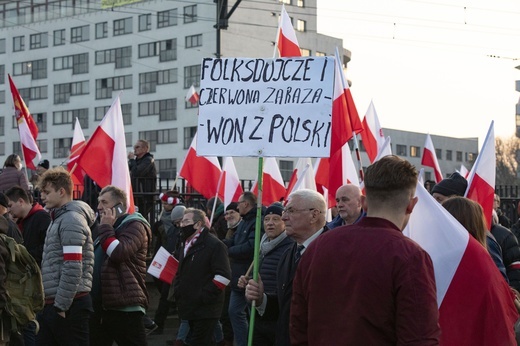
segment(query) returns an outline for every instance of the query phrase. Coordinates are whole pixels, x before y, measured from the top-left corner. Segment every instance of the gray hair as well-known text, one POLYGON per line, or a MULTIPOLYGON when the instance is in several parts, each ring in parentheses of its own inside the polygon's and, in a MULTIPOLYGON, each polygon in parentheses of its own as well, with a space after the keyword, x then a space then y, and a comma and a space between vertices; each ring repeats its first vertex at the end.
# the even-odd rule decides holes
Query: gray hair
POLYGON ((318 209, 322 213, 326 213, 326 202, 323 196, 319 193, 313 190, 307 189, 304 189, 295 191, 290 194, 289 199, 294 197, 298 197, 306 201, 310 202, 311 207, 318 209))

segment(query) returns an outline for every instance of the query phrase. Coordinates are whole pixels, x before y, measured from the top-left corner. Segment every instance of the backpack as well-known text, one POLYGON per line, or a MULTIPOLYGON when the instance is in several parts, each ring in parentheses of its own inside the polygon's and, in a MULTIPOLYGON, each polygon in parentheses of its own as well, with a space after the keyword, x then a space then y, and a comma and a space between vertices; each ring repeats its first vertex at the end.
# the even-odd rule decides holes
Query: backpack
MULTIPOLYGON (((19 244, 12 238, 0 233, 0 237, 8 250, 10 258, 6 265, 7 278, 6 283, 7 300, 5 309, 12 318, 12 330, 22 330, 24 326, 31 321, 36 321, 36 313, 42 310, 44 306, 44 292, 41 271, 35 259, 31 256, 23 245, 19 244)), ((38 323, 36 325, 38 330, 38 323)))

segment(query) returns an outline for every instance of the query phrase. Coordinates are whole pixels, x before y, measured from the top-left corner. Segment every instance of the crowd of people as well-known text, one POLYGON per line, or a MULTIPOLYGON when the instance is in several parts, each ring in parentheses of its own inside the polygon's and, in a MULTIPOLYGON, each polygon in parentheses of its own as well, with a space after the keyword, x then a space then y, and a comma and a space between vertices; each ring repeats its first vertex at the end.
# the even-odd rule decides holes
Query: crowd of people
MULTIPOLYGON (((0 178, 0 230, 25 246, 41 268, 45 304, 37 319, 8 333, 0 333, 0 345, 147 345, 148 333, 163 334, 169 311, 177 311, 180 323, 177 335, 171 335, 170 345, 247 345, 251 334, 253 345, 420 345, 459 344, 453 331, 465 328, 469 318, 482 321, 482 334, 492 330, 494 345, 517 345, 515 331, 520 303, 520 248, 518 244, 520 220, 510 226, 499 210, 500 202, 496 203, 492 228, 487 229, 482 206, 463 197, 468 182, 457 172, 432 187, 431 194, 480 244, 479 260, 472 264, 476 267, 494 263, 485 275, 492 284, 486 293, 495 304, 481 309, 482 315, 459 319, 440 313, 433 262, 428 253, 403 233, 418 200, 415 193, 419 174, 410 163, 395 156, 384 157, 367 168, 364 180, 364 190, 348 183, 336 191, 336 215, 327 223, 328 208, 323 194, 307 189, 294 191, 284 203, 261 206, 253 192, 244 192, 237 201, 226 205, 217 198, 209 199, 203 209, 187 206, 177 191, 163 191, 158 197, 163 209, 155 222, 149 222, 150 208, 157 202, 152 195, 141 194, 135 212, 127 213, 128 197, 122 189, 109 185, 100 190, 93 206, 74 198, 71 174, 61 167, 50 168, 47 160, 33 182, 40 193, 42 204, 34 201, 26 180, 20 177, 20 157, 11 155, 0 178), (177 259, 178 267, 172 282, 155 281, 160 297, 153 320, 147 314, 150 304, 147 283, 147 256, 151 247, 156 252, 162 247, 177 259), (258 279, 253 280, 257 211, 261 209, 258 279), (7 187, 3 178, 6 173, 11 177, 7 187), (249 326, 251 314, 255 314, 253 327, 249 326)), ((132 180, 139 192, 150 192, 154 187, 136 179, 141 174, 155 177, 156 173, 147 141, 139 140, 128 158, 132 180)), ((0 307, 5 306, 7 296, 2 268, 6 261, 4 245, 0 241, 0 307)), ((2 326, 10 327, 7 314, 1 314, 2 326)))

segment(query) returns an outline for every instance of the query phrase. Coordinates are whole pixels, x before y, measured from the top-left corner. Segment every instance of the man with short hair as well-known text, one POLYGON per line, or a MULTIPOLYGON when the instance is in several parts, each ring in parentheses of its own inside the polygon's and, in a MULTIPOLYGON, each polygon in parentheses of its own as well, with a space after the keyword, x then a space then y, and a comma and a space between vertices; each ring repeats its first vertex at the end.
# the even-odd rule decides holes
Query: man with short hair
POLYGON ((152 210, 154 205, 154 197, 151 193, 156 192, 156 183, 157 173, 153 156, 149 151, 150 149, 149 142, 143 139, 138 139, 134 146, 134 152, 129 152, 128 157, 129 167, 133 192, 135 197, 135 202, 138 207, 140 213, 149 221, 149 214, 152 210))
POLYGON ((336 205, 338 214, 332 221, 327 224, 328 229, 332 229, 340 226, 353 224, 360 220, 363 214, 361 203, 361 191, 359 187, 351 184, 347 184, 338 188, 336 192, 336 205))
POLYGON ((51 222, 51 217, 47 211, 37 202, 32 203, 29 194, 22 187, 16 186, 7 190, 5 194, 9 200, 9 206, 11 215, 16 219, 17 226, 21 233, 23 238, 23 244, 39 265, 41 267, 43 249, 48 227, 51 222))
POLYGON ((16 224, 9 215, 9 200, 5 194, 0 192, 0 216, 3 216, 6 220, 7 224, 7 228, 6 233, 8 236, 14 238, 17 243, 22 244, 23 240, 21 233, 16 224))
POLYGON ((190 346, 202 346, 211 345, 213 333, 221 314, 224 301, 224 291, 230 280, 231 272, 225 246, 221 241, 210 233, 206 224, 206 215, 202 210, 191 208, 184 210, 184 215, 182 219, 180 237, 182 245, 178 252, 179 266, 173 284, 180 319, 188 321, 190 329, 190 346))
POLYGON ((38 345, 89 345, 89 317, 92 310, 92 301, 89 293, 92 286, 92 276, 94 260, 92 239, 89 226, 94 222, 95 216, 93 211, 85 202, 72 200, 73 183, 70 174, 60 166, 44 173, 39 184, 42 200, 51 211, 51 223, 48 229, 43 250, 42 265, 42 274, 45 297, 45 307, 38 317, 40 328, 37 338, 38 345))
POLYGON ((438 345, 440 336, 435 279, 432 262, 428 254, 416 243, 402 234, 417 201, 415 194, 417 175, 415 167, 408 162, 395 156, 386 156, 367 168, 364 180, 366 195, 363 205, 368 215, 354 225, 340 227, 325 234, 312 243, 302 258, 297 270, 293 285, 290 332, 292 345, 322 344, 327 345, 438 345))
POLYGON ((108 185, 101 190, 98 199, 98 212, 100 216, 99 235, 95 245, 95 257, 94 282, 92 294, 95 303, 96 315, 91 324, 92 328, 92 345, 109 346, 115 341, 119 345, 146 345, 146 335, 143 317, 148 306, 148 294, 146 284, 146 258, 149 242, 151 238, 151 230, 147 221, 139 213, 127 214, 127 197, 126 192, 116 186, 108 185))
MULTIPOLYGON (((238 199, 237 207, 242 219, 235 232, 233 238, 224 240, 224 242, 228 247, 228 252, 231 265, 232 277, 230 286, 231 290, 228 312, 233 329, 234 339, 237 346, 244 346, 247 344, 248 322, 246 310, 247 306, 247 302, 244 295, 244 290, 237 286, 240 276, 245 274, 253 260, 254 252, 256 210, 257 198, 252 192, 244 192, 238 199)), ((263 226, 261 232, 263 234, 263 226)))
MULTIPOLYGON (((282 256, 277 267, 277 274, 276 293, 265 292, 262 280, 259 276, 258 283, 250 279, 246 287, 246 298, 250 301, 255 301, 258 313, 268 320, 277 320, 275 346, 290 346, 289 331, 290 304, 293 292, 293 280, 300 258, 305 257, 306 250, 326 229, 325 225, 326 203, 322 195, 312 190, 303 189, 295 191, 289 196, 287 204, 282 215, 282 219, 285 224, 286 234, 295 241, 282 256)), ((336 343, 328 343, 332 345, 336 343)))

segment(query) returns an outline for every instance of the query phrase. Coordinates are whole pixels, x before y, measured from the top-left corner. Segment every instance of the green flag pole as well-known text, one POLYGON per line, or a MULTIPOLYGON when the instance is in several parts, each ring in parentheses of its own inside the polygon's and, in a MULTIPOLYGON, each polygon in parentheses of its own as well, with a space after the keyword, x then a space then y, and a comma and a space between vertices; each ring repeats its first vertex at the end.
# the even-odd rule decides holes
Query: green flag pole
MULTIPOLYGON (((259 157, 258 166, 258 175, 257 184, 258 188, 257 209, 255 228, 254 258, 253 263, 253 280, 258 281, 259 263, 259 256, 261 231, 262 201, 263 179, 263 157, 259 157)), ((248 346, 253 346, 253 337, 255 318, 255 301, 253 301, 252 304, 249 328, 248 342, 248 346)))

